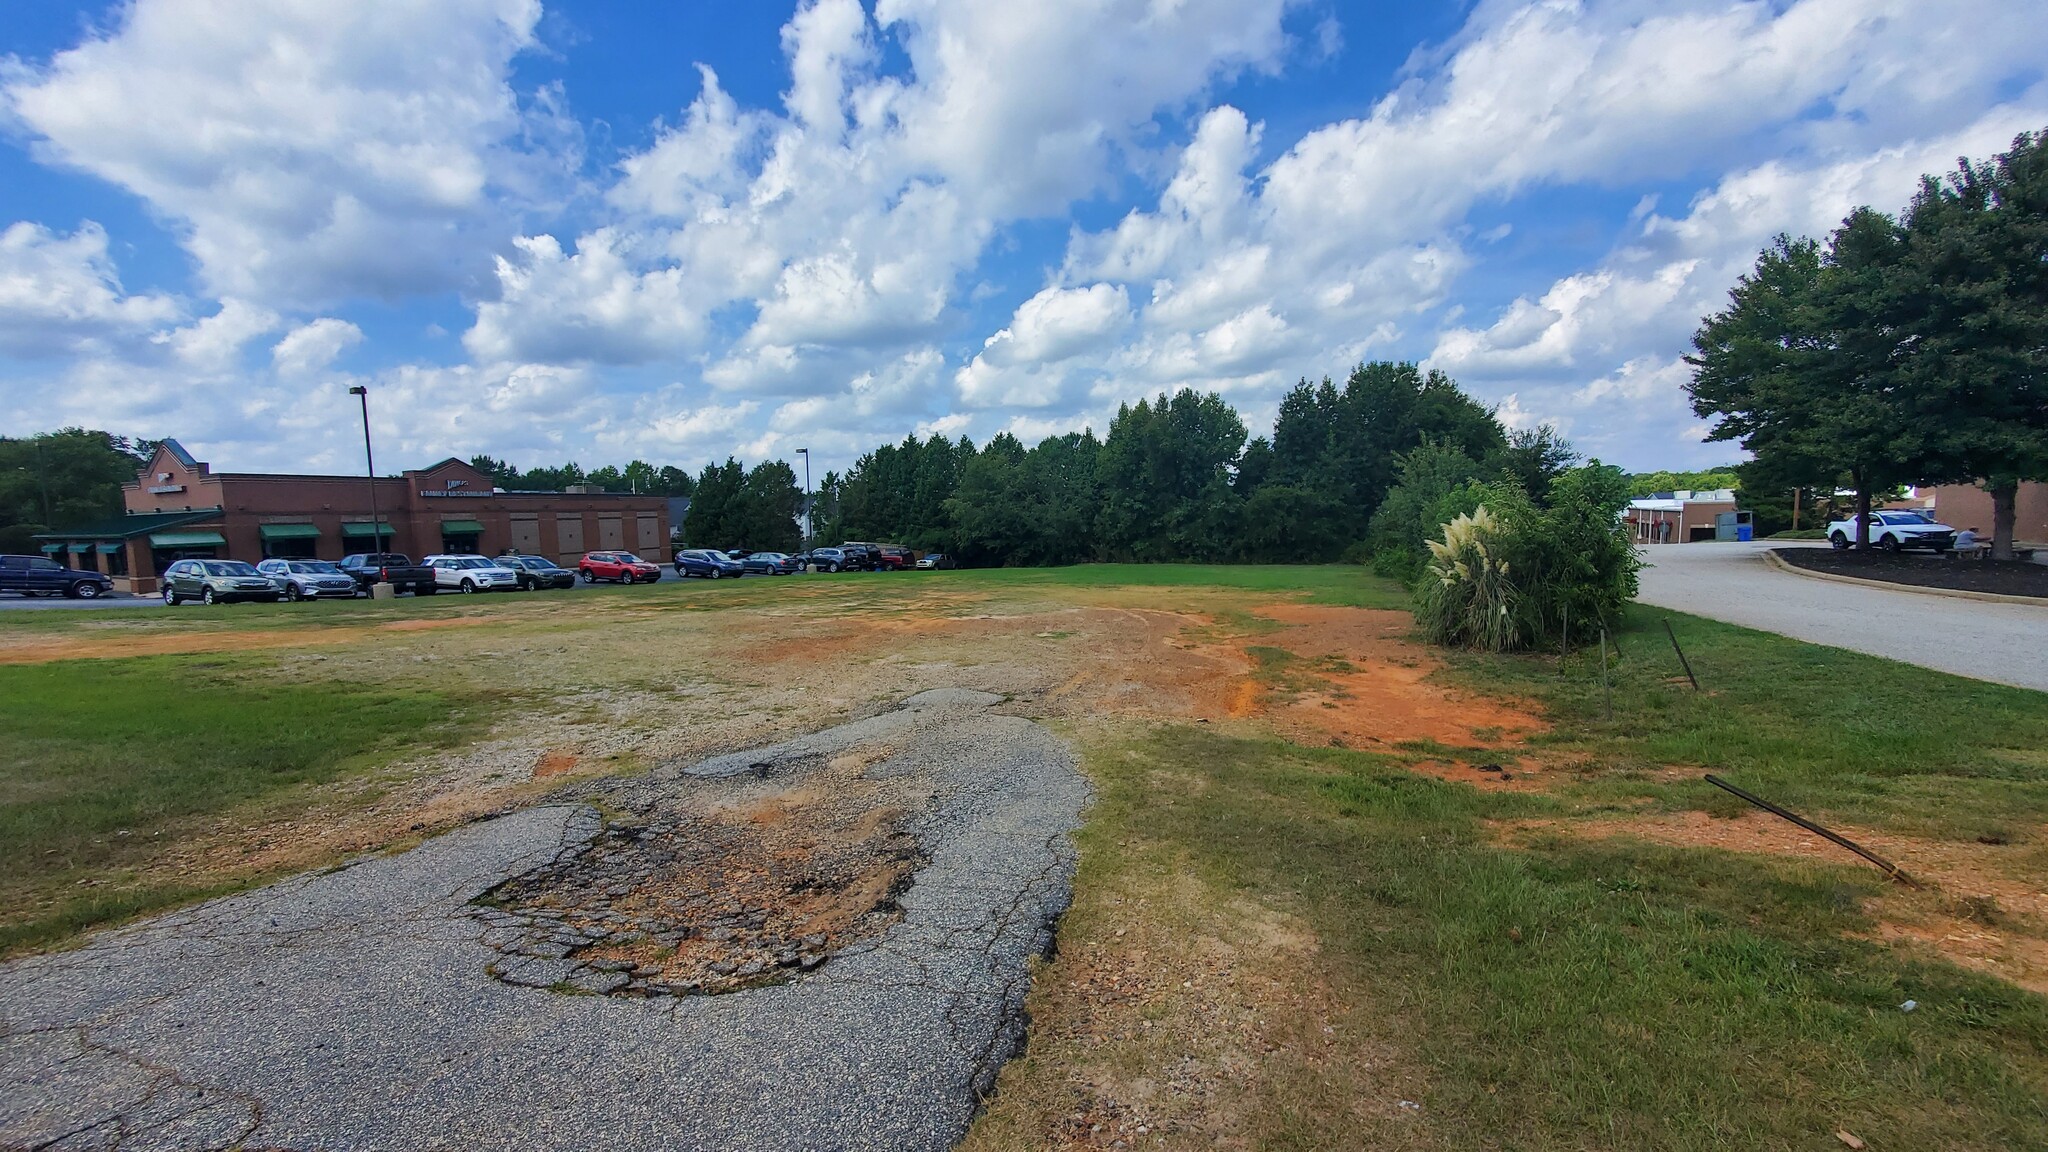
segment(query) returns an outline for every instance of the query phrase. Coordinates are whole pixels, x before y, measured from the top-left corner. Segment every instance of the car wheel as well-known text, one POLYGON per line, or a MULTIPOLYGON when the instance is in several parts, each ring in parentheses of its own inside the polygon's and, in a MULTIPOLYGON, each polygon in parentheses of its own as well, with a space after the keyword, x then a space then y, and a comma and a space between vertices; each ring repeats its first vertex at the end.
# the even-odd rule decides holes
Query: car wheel
POLYGON ((205 606, 215 606, 218 602, 215 592, 211 587, 207 587, 202 590, 201 601, 205 606))
POLYGON ((582 569, 579 573, 585 582, 593 584, 597 581, 594 575, 589 569, 582 569))
POLYGON ((1881 537, 1877 542, 1880 549, 1886 552, 1897 552, 1900 547, 1899 538, 1888 534, 1881 537))
POLYGON ((296 584, 288 584, 284 594, 286 601, 295 603, 300 601, 303 597, 301 590, 296 584))
POLYGON ((716 580, 722 578, 723 574, 722 570, 713 567, 708 574, 709 578, 716 580))
POLYGON ((1845 534, 1838 532, 1830 535, 1830 543, 1832 548, 1836 550, 1843 550, 1849 548, 1849 540, 1845 534))
POLYGON ((476 591, 476 587, 472 580, 465 578, 460 582, 460 592, 464 594, 471 594, 476 591))
POLYGON ((102 591, 100 585, 91 581, 79 581, 71 586, 69 594, 72 598, 81 599, 93 599, 98 597, 102 591))
POLYGON ((182 598, 178 595, 174 589, 167 584, 162 590, 162 597, 166 605, 175 607, 181 603, 182 598))
POLYGON ((620 582, 629 585, 636 583, 636 573, 630 570, 622 572, 620 582))
POLYGON ((682 564, 677 564, 673 566, 676 575, 680 578, 687 578, 688 573, 682 564))

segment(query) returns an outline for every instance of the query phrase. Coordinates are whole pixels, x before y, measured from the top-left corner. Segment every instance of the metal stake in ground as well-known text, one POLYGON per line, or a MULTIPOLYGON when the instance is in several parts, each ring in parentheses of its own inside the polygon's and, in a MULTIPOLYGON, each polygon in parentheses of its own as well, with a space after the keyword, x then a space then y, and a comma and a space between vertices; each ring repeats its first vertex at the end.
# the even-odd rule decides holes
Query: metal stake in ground
POLYGON ((1685 672, 1694 690, 1698 691, 1700 686, 1676 638, 1675 633, 1668 618, 1664 618, 1663 622, 1671 643, 1685 672))
POLYGON ((1560 676, 1564 675, 1566 662, 1569 652, 1569 606, 1566 604, 1561 607, 1562 619, 1562 632, 1560 652, 1560 676))
POLYGON ((1840 835, 1826 828, 1756 796, 1712 774, 1707 774, 1704 778, 1707 782, 1848 849, 1884 870, 1890 877, 1911 887, 1920 886, 1898 866, 1840 835))
POLYGON ((1607 652, 1608 638, 1606 629, 1603 624, 1600 630, 1600 645, 1601 675, 1603 691, 1603 717, 1611 720, 1611 689, 1609 679, 1607 652))

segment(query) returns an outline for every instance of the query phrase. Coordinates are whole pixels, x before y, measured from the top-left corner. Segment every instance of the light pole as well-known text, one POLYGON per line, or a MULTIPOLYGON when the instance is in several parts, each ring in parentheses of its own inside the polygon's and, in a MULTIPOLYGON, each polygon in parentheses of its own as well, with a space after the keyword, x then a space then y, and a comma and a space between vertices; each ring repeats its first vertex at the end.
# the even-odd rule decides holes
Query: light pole
POLYGON ((812 548, 813 512, 811 499, 810 452, 808 447, 795 450, 805 459, 804 550, 807 555, 812 548))
POLYGON ((349 394, 359 397, 361 405, 366 455, 366 467, 369 484, 370 502, 372 517, 373 551, 380 554, 384 552, 381 531, 381 520, 378 510, 375 486, 374 461, 371 444, 370 428, 367 407, 367 386, 358 385, 348 388, 349 394))

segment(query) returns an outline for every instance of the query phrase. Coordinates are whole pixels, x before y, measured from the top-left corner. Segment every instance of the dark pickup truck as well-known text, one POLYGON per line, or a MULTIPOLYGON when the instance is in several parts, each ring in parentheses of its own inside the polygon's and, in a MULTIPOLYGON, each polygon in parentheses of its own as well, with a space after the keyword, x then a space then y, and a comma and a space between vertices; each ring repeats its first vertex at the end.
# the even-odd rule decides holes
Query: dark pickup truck
POLYGON ((337 564, 342 571, 354 577, 366 592, 378 582, 388 582, 401 591, 410 591, 417 595, 433 595, 437 589, 435 570, 430 567, 414 565, 407 555, 393 553, 357 554, 346 556, 337 564))
POLYGON ((101 573, 68 568, 48 558, 28 555, 0 555, 0 591, 18 593, 26 597, 41 595, 59 595, 79 599, 93 599, 112 591, 112 581, 101 573))

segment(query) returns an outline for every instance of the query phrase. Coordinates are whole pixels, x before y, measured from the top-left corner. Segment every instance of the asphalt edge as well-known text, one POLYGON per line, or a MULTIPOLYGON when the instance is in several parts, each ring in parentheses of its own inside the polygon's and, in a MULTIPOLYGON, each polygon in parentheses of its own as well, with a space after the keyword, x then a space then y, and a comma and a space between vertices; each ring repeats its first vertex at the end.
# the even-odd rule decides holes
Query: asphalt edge
POLYGON ((2048 599, 1956 589, 1936 588, 1826 573, 1805 569, 1790 563, 1779 556, 1776 549, 1764 549, 1761 554, 1766 564, 1781 571, 1806 578, 1925 595, 1985 602, 2013 604, 2048 608, 2048 599))

